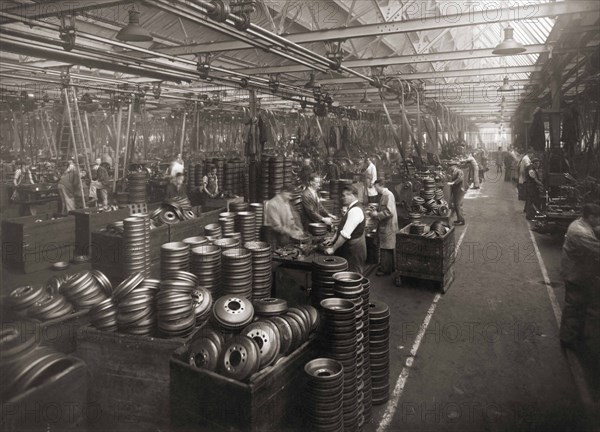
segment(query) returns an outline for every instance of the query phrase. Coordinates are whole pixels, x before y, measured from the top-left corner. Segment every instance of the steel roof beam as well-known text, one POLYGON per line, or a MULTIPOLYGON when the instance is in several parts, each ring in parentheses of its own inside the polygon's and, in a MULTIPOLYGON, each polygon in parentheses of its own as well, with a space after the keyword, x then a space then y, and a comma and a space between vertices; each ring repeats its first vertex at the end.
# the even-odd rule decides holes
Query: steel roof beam
MULTIPOLYGON (((596 0, 572 0, 539 4, 510 5, 505 8, 474 10, 472 5, 477 5, 477 2, 455 13, 440 15, 435 13, 431 17, 431 10, 418 10, 414 13, 422 17, 408 20, 369 24, 344 28, 329 29, 291 34, 285 36, 287 40, 296 43, 303 43, 318 42, 326 40, 347 39, 424 31, 454 27, 474 26, 500 22, 526 20, 544 17, 552 17, 568 14, 597 12, 600 8, 600 3, 596 0)), ((205 52, 219 52, 252 48, 252 45, 243 41, 235 40, 221 42, 186 45, 159 49, 157 51, 174 55, 181 55, 205 52)), ((460 7, 458 3, 451 3, 453 7, 447 7, 448 10, 455 10, 460 7)))

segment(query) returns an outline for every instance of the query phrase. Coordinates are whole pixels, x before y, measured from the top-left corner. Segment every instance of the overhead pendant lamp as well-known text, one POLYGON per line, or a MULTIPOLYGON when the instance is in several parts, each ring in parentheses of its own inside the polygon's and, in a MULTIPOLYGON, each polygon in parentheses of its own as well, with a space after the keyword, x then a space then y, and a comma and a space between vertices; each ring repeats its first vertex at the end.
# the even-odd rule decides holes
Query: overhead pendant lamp
POLYGON ((514 29, 509 26, 504 29, 505 36, 504 41, 499 44, 492 52, 493 54, 498 55, 514 55, 522 53, 526 51, 526 48, 520 43, 513 39, 514 29))
POLYGON ((367 104, 372 103, 372 100, 369 99, 367 93, 366 89, 364 93, 364 94, 361 100, 360 99, 360 103, 367 104))
POLYGON ((119 31, 116 37, 118 40, 130 42, 141 42, 152 41, 153 39, 150 33, 139 24, 139 19, 140 13, 137 9, 133 8, 128 11, 129 15, 129 23, 119 31))
POLYGON ((509 83, 509 79, 508 76, 506 76, 503 81, 503 85, 499 87, 497 91, 500 92, 514 92, 515 90, 515 88, 509 83))

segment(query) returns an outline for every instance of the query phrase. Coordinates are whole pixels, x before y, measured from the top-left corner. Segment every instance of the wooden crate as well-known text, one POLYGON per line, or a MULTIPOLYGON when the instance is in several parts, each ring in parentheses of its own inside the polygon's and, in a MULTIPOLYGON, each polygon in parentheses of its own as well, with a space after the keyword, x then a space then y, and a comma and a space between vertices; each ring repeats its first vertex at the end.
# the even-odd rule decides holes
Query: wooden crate
POLYGON ((216 208, 226 208, 228 212, 230 203, 235 202, 241 203, 245 201, 243 197, 239 197, 237 198, 207 198, 205 201, 205 207, 216 208))
POLYGON ((53 219, 53 213, 40 214, 42 215, 20 217, 2 221, 2 253, 3 263, 10 267, 26 273, 30 273, 48 268, 54 263, 60 261, 68 261, 72 258, 75 242, 75 216, 69 216, 53 219))
POLYGON ((27 431, 32 432, 44 432, 56 430, 82 430, 87 417, 97 414, 86 402, 88 384, 87 379, 87 367, 81 360, 71 357, 73 363, 70 367, 46 380, 39 386, 32 388, 8 401, 2 405, 1 430, 7 432, 27 431))
POLYGON ((102 414, 102 418, 97 422, 110 430, 107 426, 131 423, 149 423, 155 426, 168 424, 170 417, 169 390, 169 361, 174 351, 188 342, 193 337, 165 339, 100 331, 89 326, 80 328, 77 334, 77 356, 88 364, 89 378, 88 405, 94 405, 102 414))
MULTIPOLYGON (((104 231, 96 231, 92 233, 92 249, 91 259, 92 267, 105 273, 111 280, 116 279, 121 279, 126 276, 122 268, 123 258, 123 241, 122 236, 104 231)), ((162 244, 169 242, 169 225, 162 225, 150 231, 151 259, 154 262, 160 258, 160 248, 162 244)))
POLYGON ((188 426, 199 431, 279 431, 302 430, 300 410, 303 402, 302 394, 304 365, 316 356, 314 338, 304 344, 293 353, 276 365, 269 367, 254 375, 249 383, 240 382, 206 370, 194 368, 181 359, 186 349, 178 349, 171 360, 171 419, 174 426, 188 426))
POLYGON ((130 214, 129 209, 125 208, 114 211, 100 212, 95 208, 77 210, 72 213, 75 218, 75 234, 76 238, 75 249, 77 255, 90 255, 91 233, 100 229, 107 225, 127 218, 130 214))
POLYGON ((179 242, 186 238, 203 235, 204 231, 204 226, 213 223, 217 223, 219 218, 219 214, 226 211, 226 207, 215 208, 205 207, 205 211, 199 214, 197 218, 189 220, 178 222, 169 226, 169 242, 179 242))
POLYGON ((396 243, 396 270, 400 276, 441 282, 441 289, 445 292, 452 282, 454 277, 453 266, 455 259, 455 229, 453 226, 445 236, 434 238, 426 238, 422 236, 409 234, 410 226, 406 226, 397 234, 396 243))

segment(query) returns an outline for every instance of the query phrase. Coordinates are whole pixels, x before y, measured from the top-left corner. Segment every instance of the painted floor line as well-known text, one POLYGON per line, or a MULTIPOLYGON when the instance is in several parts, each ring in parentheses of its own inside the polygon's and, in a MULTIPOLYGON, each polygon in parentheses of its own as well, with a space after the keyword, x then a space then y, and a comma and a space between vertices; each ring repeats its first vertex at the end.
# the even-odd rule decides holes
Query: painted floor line
MULTIPOLYGON (((376 432, 385 432, 390 425, 394 417, 400 398, 402 394, 415 358, 423 338, 426 333, 427 329, 441 296, 439 293, 435 295, 413 344, 410 351, 410 356, 406 359, 405 364, 399 376, 378 428, 376 432)), ((461 235, 455 249, 455 255, 462 244, 468 228, 468 225, 461 235)))

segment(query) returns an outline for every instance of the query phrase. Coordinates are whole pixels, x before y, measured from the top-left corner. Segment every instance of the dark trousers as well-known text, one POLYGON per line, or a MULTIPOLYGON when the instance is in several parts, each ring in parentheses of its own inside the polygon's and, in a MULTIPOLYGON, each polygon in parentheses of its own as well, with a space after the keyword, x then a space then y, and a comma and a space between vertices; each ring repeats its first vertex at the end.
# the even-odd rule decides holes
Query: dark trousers
POLYGON ((462 210, 462 205, 464 197, 464 191, 461 189, 456 190, 452 188, 451 193, 453 211, 456 212, 457 221, 464 222, 464 218, 462 210))
POLYGON ((344 258, 348 261, 348 271, 363 274, 365 268, 367 255, 365 235, 364 235, 357 239, 352 239, 347 241, 340 247, 338 255, 344 258))
POLYGON ((394 249, 380 249, 380 266, 379 271, 385 274, 389 274, 393 273, 395 269, 394 256, 394 249))
POLYGON ((589 347, 596 355, 600 355, 600 285, 591 281, 586 286, 565 281, 565 302, 560 329, 560 340, 567 343, 575 343, 585 341, 589 347))
POLYGON ((540 192, 536 183, 528 182, 530 183, 525 183, 526 196, 526 200, 525 209, 527 219, 533 219, 535 216, 537 211, 541 210, 541 199, 540 192))

